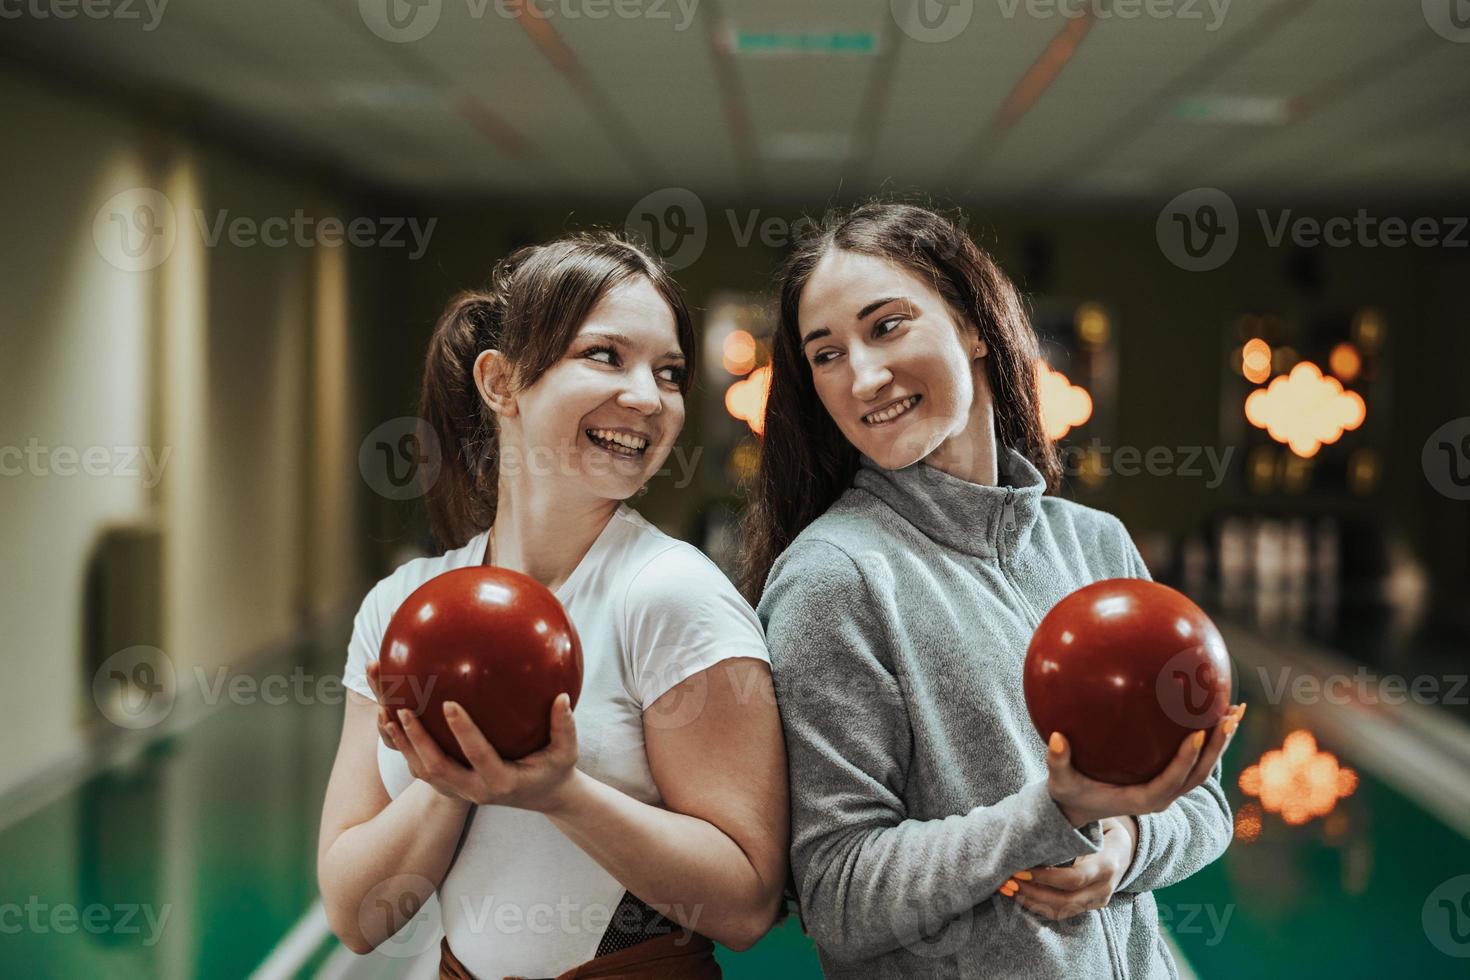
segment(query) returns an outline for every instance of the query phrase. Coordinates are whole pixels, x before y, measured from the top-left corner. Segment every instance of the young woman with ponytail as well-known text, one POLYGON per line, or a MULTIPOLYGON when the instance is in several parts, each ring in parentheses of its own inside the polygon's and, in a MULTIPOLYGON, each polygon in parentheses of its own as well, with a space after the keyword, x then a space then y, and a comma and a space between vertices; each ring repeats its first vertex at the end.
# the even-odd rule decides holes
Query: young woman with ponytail
POLYGON ((1062 735, 1044 744, 1029 721, 1021 686, 1023 654, 1040 617, 1066 594, 1099 578, 1149 575, 1124 526, 1114 517, 1053 495, 1061 476, 1057 453, 1042 429, 1036 382, 1038 344, 1010 281, 953 221, 926 208, 875 202, 834 218, 796 246, 779 276, 780 304, 761 460, 748 519, 742 588, 766 627, 790 766, 793 884, 828 977, 873 980, 951 977, 1175 977, 1151 891, 1190 875, 1222 853, 1233 831, 1217 762, 1243 710, 1241 705, 1205 744, 1188 737, 1168 770, 1146 785, 1124 788, 1095 782, 1073 771, 1062 735))
POLYGON ((350 689, 343 733, 324 808, 319 857, 321 891, 332 928, 350 948, 363 954, 385 942, 437 892, 444 924, 441 977, 596 977, 717 978, 711 938, 743 950, 767 931, 779 907, 788 839, 785 762, 765 647, 755 614, 715 565, 690 545, 664 535, 624 503, 663 465, 682 426, 694 355, 691 319, 678 289, 653 258, 615 236, 597 233, 521 249, 497 265, 489 289, 456 296, 435 327, 423 371, 422 412, 442 443, 444 466, 428 495, 430 524, 447 553, 406 563, 371 590, 356 619, 343 681, 350 689), (585 681, 574 713, 564 695, 553 708, 551 745, 524 759, 505 764, 468 720, 445 712, 473 766, 450 761, 409 712, 392 718, 376 702, 376 659, 384 627, 401 600, 434 574, 482 562, 523 571, 552 589, 573 620, 583 645, 585 681))

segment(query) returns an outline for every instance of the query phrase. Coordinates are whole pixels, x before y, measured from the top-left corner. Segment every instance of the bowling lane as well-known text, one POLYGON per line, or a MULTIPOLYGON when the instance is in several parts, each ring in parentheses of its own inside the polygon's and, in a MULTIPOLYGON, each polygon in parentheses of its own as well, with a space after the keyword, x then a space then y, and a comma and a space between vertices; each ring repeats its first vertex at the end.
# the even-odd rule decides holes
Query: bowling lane
MULTIPOLYGON (((274 976, 419 977, 433 958, 355 957, 314 929, 308 913, 315 899, 315 844, 320 805, 340 729, 341 704, 329 695, 225 705, 180 735, 163 739, 126 764, 97 774, 76 789, 0 830, 6 900, 34 908, 34 923, 0 935, 0 959, 7 975, 34 977, 238 977, 248 975, 277 950, 274 976), (116 926, 88 930, 86 921, 116 926)), ((1242 821, 1226 858, 1187 881, 1158 893, 1161 912, 1184 958, 1200 977, 1366 975, 1454 976, 1463 962, 1442 952, 1470 948, 1445 906, 1445 883, 1470 871, 1470 841, 1449 816, 1457 800, 1425 798, 1422 776, 1397 761, 1404 753, 1434 760, 1447 744, 1443 730, 1387 712, 1273 700, 1256 665, 1293 649, 1223 624, 1250 710, 1226 760, 1228 794, 1242 821), (1297 731, 1307 731, 1357 777, 1353 791, 1322 816, 1291 826, 1239 788, 1240 773, 1297 731)), ((820 976, 810 944, 793 917, 745 954, 718 954, 730 980, 820 976)), ((260 668, 263 672, 311 680, 336 674, 346 636, 345 629, 260 668)), ((1301 651, 1293 669, 1305 669, 1310 653, 1301 651)))
POLYGON ((1327 651, 1272 638, 1222 623, 1249 711, 1224 763, 1228 794, 1236 813, 1236 837, 1223 859, 1184 882, 1156 893, 1162 915, 1179 947, 1200 977, 1407 976, 1465 976, 1463 957, 1470 955, 1470 924, 1456 916, 1470 889, 1470 872, 1469 810, 1461 794, 1470 787, 1463 744, 1468 731, 1442 709, 1369 703, 1334 703, 1288 695, 1282 677, 1352 675, 1356 668, 1327 651), (1246 793, 1240 777, 1256 765, 1244 784, 1256 790, 1263 769, 1284 793, 1246 793), (1262 806, 1263 794, 1289 802, 1275 813, 1262 806))
MULTIPOLYGON (((246 976, 316 899, 315 852, 321 802, 340 730, 340 704, 265 701, 235 705, 222 693, 222 706, 181 734, 159 740, 128 762, 97 774, 72 791, 0 830, 5 901, 20 905, 24 922, 8 921, 0 940, 0 974, 18 977, 188 978, 246 976)), ((267 675, 315 677, 330 669, 303 647, 259 668, 267 675)))

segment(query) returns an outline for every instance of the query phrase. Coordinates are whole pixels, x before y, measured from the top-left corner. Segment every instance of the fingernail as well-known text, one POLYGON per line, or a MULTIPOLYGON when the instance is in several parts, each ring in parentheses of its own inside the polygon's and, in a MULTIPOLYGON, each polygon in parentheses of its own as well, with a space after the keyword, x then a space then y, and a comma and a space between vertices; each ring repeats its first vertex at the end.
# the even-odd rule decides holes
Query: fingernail
POLYGON ((1243 719, 1247 706, 1247 702, 1242 702, 1238 710, 1237 717, 1237 721, 1243 719))
POLYGON ((1028 871, 1019 871, 1015 873, 1014 877, 1025 881, 1029 881, 1033 879, 1032 873, 1028 871))
POLYGON ((397 713, 398 719, 402 725, 407 726, 411 717, 411 716, 407 709, 399 709, 397 713))
POLYGON ((459 706, 453 702, 445 702, 443 706, 443 711, 446 716, 453 715, 457 715, 459 711, 459 706))
POLYGON ((1193 737, 1193 747, 1197 750, 1201 749, 1204 743, 1206 735, 1205 730, 1197 730, 1193 737))
POLYGON ((1059 755, 1063 753, 1065 747, 1065 743, 1062 735, 1058 732, 1053 732, 1048 741, 1048 747, 1050 752, 1059 755))

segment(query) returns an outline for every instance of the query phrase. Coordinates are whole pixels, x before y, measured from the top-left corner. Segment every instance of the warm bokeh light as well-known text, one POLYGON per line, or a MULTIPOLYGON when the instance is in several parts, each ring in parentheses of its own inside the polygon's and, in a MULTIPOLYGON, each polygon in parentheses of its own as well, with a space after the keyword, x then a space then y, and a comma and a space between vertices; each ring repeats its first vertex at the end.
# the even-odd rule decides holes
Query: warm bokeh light
POLYGON ((1104 309, 1099 304, 1090 302, 1080 305, 1075 314, 1075 328, 1080 339, 1085 343, 1092 346, 1102 346, 1107 342, 1110 332, 1110 320, 1104 309))
POLYGON ((1092 398, 1085 389, 1072 384, 1064 374, 1053 370, 1041 360, 1037 362, 1037 378, 1042 424, 1048 438, 1055 440, 1062 438, 1074 427, 1082 425, 1092 416, 1092 398))
POLYGON ((741 376, 749 374, 756 365, 757 345, 756 340, 747 330, 735 329, 725 336, 722 346, 722 364, 726 371, 734 375, 741 376))
POLYGON ((731 416, 747 423, 753 433, 759 435, 763 434, 765 410, 771 379, 771 367, 767 365, 752 371, 748 377, 731 385, 725 395, 725 407, 731 416))
POLYGON ((1245 403, 1246 418, 1254 425, 1267 431, 1273 439, 1286 444, 1297 456, 1308 457, 1314 455, 1322 445, 1336 442, 1345 430, 1356 429, 1363 422, 1366 412, 1364 400, 1357 393, 1344 390, 1341 383, 1334 377, 1324 377, 1316 364, 1304 361, 1296 365, 1288 375, 1275 377, 1267 387, 1251 392, 1245 403))
POLYGON ((1265 811, 1279 814, 1287 824, 1299 825, 1332 812, 1338 800, 1353 794, 1359 779, 1352 769, 1340 766, 1335 755, 1318 749, 1314 736, 1306 730, 1295 730, 1285 738, 1282 748, 1266 752, 1257 764, 1247 767, 1239 776, 1239 788, 1248 795, 1259 798, 1265 811))
POLYGON ((1253 802, 1244 804, 1235 813, 1235 837, 1243 843, 1252 843, 1259 838, 1262 828, 1262 814, 1260 806, 1253 802))
POLYGON ((1348 484, 1353 493, 1362 496, 1370 494, 1377 486, 1380 470, 1377 454, 1373 449, 1365 447, 1352 452, 1348 461, 1348 484))
POLYGON ((1329 368, 1340 380, 1346 383, 1350 383, 1358 378, 1362 367, 1362 359, 1356 347, 1350 342, 1344 341, 1336 345, 1332 350, 1329 356, 1329 368))
POLYGON ((1371 354, 1377 351, 1384 338, 1385 329, 1380 312, 1372 307, 1365 307, 1356 314, 1352 328, 1352 335, 1358 346, 1364 351, 1371 354))
POLYGON ((1247 380, 1256 384, 1263 383, 1269 379, 1271 373, 1272 353, 1270 345, 1261 338, 1252 338, 1242 347, 1241 370, 1247 380))

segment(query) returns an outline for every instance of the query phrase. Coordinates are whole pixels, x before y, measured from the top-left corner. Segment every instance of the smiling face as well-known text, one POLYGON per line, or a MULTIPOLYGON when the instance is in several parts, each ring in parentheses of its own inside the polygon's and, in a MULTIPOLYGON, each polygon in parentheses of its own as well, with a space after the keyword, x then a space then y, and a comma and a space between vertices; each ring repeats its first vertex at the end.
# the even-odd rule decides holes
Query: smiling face
POLYGON ((503 476, 515 462, 531 476, 574 482, 584 491, 603 499, 628 499, 662 467, 683 426, 685 414, 681 382, 687 369, 669 304, 647 279, 638 275, 610 289, 583 322, 565 354, 532 384, 510 394, 495 394, 487 372, 482 374, 481 392, 500 418, 503 476))
POLYGON ((861 253, 832 248, 816 264, 799 298, 798 318, 802 352, 820 400, 848 442, 885 469, 899 469, 932 456, 967 455, 981 425, 989 424, 990 395, 981 360, 986 350, 974 327, 962 322, 937 290, 901 265, 861 253))

